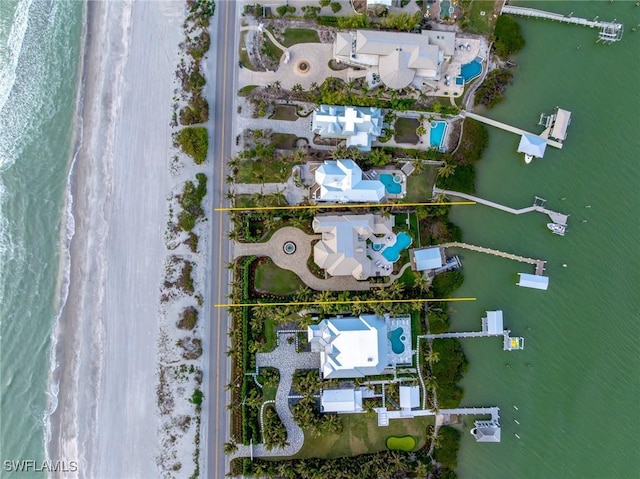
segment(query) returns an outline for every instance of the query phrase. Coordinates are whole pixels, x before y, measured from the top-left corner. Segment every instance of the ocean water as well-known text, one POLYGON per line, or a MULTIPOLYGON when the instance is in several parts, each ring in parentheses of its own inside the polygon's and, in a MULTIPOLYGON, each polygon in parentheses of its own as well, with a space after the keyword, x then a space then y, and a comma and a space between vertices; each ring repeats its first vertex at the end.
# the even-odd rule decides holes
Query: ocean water
POLYGON ((0 419, 0 456, 3 460, 44 459, 45 416, 55 405, 55 385, 48 386, 51 331, 65 298, 68 236, 73 233, 73 221, 70 216, 69 177, 74 152, 77 76, 84 12, 84 3, 75 1, 3 0, 0 4, 0 419))
MULTIPOLYGON (((463 228, 465 241, 548 261, 549 290, 545 292, 515 286, 518 272, 533 273, 533 266, 470 252, 462 252, 466 280, 458 295, 478 297, 476 302, 455 304, 454 329, 478 330, 484 310, 503 309, 506 327, 525 338, 525 351, 504 352, 498 339, 466 339, 463 343, 470 365, 462 384, 465 389, 463 404, 501 407, 502 443, 478 445, 468 433, 463 436, 458 471, 461 478, 602 478, 623 479, 640 477, 640 414, 637 404, 640 393, 640 260, 637 243, 640 232, 640 169, 637 162, 640 157, 640 33, 630 29, 640 23, 640 8, 633 2, 517 2, 521 5, 578 16, 623 21, 626 30, 621 42, 608 46, 595 43, 597 32, 588 28, 530 19, 519 19, 527 45, 517 56, 514 84, 508 87, 505 103, 485 113, 489 117, 532 131, 543 131, 537 125, 540 112, 551 113, 557 105, 572 112, 572 120, 563 149, 547 148, 544 158, 525 166, 522 156, 516 153, 518 136, 490 127, 490 145, 479 167, 477 195, 517 208, 529 206, 536 195, 546 198, 549 209, 570 214, 568 235, 558 237, 546 229, 547 217, 539 213, 515 216, 483 206, 454 207, 452 219, 463 228)), ((466 419, 466 430, 472 428, 471 419, 466 419)))

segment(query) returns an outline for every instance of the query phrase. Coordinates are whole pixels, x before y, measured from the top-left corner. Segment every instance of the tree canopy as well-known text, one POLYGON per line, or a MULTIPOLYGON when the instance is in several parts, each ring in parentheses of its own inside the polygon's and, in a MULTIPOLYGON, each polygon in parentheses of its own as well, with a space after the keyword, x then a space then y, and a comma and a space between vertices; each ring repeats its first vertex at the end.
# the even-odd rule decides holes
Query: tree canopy
POLYGON ((525 41, 521 33, 521 28, 518 22, 510 16, 506 15, 500 15, 496 21, 495 32, 495 40, 494 47, 497 55, 502 58, 506 58, 522 49, 525 45, 525 41))

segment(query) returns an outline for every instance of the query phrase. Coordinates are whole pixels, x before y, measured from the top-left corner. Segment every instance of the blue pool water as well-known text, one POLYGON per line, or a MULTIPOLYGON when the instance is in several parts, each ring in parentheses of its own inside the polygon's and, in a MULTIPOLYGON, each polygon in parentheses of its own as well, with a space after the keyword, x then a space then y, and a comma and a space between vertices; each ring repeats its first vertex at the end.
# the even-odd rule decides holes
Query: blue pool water
POLYGON ((394 262, 398 260, 400 256, 400 252, 407 247, 412 243, 412 239, 406 232, 402 232, 397 235, 396 241, 394 245, 388 246, 383 250, 381 254, 387 261, 394 262))
POLYGON ((397 195, 401 193, 402 189, 402 184, 394 181, 394 176, 390 174, 381 174, 379 177, 380 181, 384 184, 385 188, 388 193, 397 195))
POLYGON ((476 57, 472 62, 462 65, 461 70, 461 75, 466 83, 474 79, 480 75, 482 71, 482 58, 476 57))
POLYGON ((441 0, 440 5, 440 16, 441 18, 445 18, 445 16, 450 15, 450 11, 451 3, 449 0, 441 0))
POLYGON ((460 77, 456 77, 455 81, 456 85, 460 85, 460 86, 464 85, 465 82, 463 77, 459 76, 460 77))
POLYGON ((388 333, 388 336, 391 342, 393 352, 396 354, 401 354, 405 351, 405 346, 402 341, 403 329, 399 327, 388 333))
POLYGON ((442 121, 435 121, 431 123, 430 138, 430 147, 441 148, 443 142, 444 136, 446 129, 446 122, 442 121))
POLYGON ((379 243, 376 243, 372 244, 372 249, 375 251, 379 251, 381 250, 383 245, 379 243))

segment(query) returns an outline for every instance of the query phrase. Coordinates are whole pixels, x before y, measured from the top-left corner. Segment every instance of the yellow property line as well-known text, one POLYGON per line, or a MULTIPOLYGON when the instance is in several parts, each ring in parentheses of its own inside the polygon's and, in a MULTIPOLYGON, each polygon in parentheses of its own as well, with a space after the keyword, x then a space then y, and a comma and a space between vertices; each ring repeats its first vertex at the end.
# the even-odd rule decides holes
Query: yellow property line
POLYGON ((390 207, 394 207, 401 208, 405 207, 426 206, 455 205, 475 205, 476 201, 460 201, 456 202, 438 202, 416 203, 391 203, 383 204, 379 203, 367 204, 335 204, 301 205, 279 206, 249 207, 223 207, 215 208, 214 211, 251 211, 274 210, 291 210, 314 209, 343 209, 366 208, 379 207, 377 208, 390 207))
POLYGON ((346 300, 342 301, 338 300, 330 301, 287 302, 281 302, 265 303, 261 302, 253 303, 240 303, 218 304, 215 305, 216 308, 232 307, 247 307, 280 306, 292 305, 301 306, 331 304, 358 304, 381 303, 400 303, 423 302, 446 302, 469 301, 475 301, 476 297, 469 297, 465 298, 457 298, 435 299, 431 298, 403 299, 387 299, 383 300, 379 299, 361 300, 346 300))

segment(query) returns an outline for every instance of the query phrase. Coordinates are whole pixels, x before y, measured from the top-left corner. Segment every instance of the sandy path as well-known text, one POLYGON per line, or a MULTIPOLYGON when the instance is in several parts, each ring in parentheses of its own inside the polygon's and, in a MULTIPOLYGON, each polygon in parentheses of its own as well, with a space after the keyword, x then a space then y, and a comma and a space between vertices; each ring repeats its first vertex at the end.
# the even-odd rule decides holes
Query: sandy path
POLYGON ((155 459, 159 452, 156 386, 159 289, 166 250, 163 242, 170 180, 167 164, 171 142, 170 120, 174 70, 178 61, 177 46, 182 37, 183 1, 169 3, 147 2, 90 2, 88 38, 86 61, 83 146, 76 163, 74 175, 74 212, 76 231, 72 243, 72 266, 69 298, 58 331, 62 338, 57 347, 60 382, 58 409, 51 419, 50 458, 79 461, 79 477, 94 478, 159 477, 155 459))

